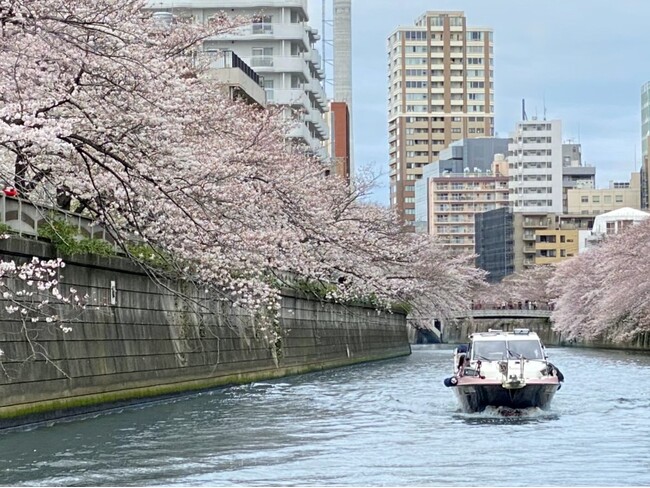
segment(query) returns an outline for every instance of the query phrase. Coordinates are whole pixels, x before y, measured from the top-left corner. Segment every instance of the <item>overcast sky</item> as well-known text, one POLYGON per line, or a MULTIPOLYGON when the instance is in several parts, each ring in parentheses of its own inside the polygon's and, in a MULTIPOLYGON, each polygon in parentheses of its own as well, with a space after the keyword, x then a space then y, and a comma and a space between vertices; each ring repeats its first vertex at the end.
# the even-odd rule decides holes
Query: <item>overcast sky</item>
MULTIPOLYGON (((354 158, 356 166, 370 165, 382 174, 372 200, 388 206, 387 79, 387 37, 398 26, 413 25, 415 19, 428 10, 463 10, 469 26, 491 27, 494 33, 495 130, 498 136, 507 137, 521 116, 521 99, 525 98, 528 117, 536 115, 542 119, 545 100, 547 119, 561 119, 563 123, 563 138, 582 143, 583 164, 596 165, 597 187, 607 187, 610 180, 629 181, 630 173, 640 168, 640 94, 641 85, 650 79, 650 0, 547 0, 535 2, 516 0, 352 0, 352 41, 354 158)), ((321 32, 322 0, 309 0, 310 24, 321 32)), ((333 73, 330 65, 326 69, 328 78, 333 73)), ((331 58, 331 47, 327 47, 326 57, 331 58)), ((327 0, 329 9, 333 0, 327 0)))

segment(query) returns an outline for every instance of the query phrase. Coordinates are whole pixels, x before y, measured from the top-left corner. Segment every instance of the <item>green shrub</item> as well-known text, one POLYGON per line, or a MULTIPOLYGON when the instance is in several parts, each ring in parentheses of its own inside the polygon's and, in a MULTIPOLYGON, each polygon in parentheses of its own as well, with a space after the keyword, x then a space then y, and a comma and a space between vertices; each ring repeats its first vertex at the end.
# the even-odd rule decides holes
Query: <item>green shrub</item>
POLYGON ((110 256, 115 255, 115 249, 109 242, 99 239, 81 238, 76 227, 68 222, 60 219, 49 219, 46 224, 39 227, 38 234, 41 237, 49 240, 61 254, 70 256, 77 254, 92 254, 102 256, 110 256))

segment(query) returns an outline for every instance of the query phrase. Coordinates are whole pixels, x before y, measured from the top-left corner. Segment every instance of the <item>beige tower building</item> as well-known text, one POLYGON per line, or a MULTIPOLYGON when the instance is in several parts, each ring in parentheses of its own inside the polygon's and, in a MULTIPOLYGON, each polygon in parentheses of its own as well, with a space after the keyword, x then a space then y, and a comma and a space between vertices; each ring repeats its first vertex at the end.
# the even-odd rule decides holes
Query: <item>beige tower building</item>
POLYGON ((390 189, 391 206, 396 207, 405 221, 411 224, 415 219, 415 206, 414 181, 421 178, 423 166, 438 159, 438 153, 452 142, 464 138, 493 136, 494 119, 493 86, 493 48, 492 29, 467 26, 464 12, 429 12, 422 15, 412 26, 398 28, 388 37, 388 102, 390 189))

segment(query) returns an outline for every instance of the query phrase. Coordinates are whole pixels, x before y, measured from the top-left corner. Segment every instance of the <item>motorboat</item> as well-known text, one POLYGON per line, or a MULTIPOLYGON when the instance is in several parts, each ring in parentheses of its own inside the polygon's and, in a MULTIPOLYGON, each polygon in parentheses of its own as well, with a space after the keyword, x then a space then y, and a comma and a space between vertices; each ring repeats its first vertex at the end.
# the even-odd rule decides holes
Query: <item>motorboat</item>
POLYGON ((453 389, 463 411, 469 413, 480 412, 489 406, 521 410, 533 407, 547 410, 555 394, 560 388, 564 378, 559 369, 549 362, 543 344, 536 333, 525 328, 517 328, 512 331, 492 330, 470 334, 468 344, 461 344, 454 351, 453 376, 445 379, 444 384, 453 389))

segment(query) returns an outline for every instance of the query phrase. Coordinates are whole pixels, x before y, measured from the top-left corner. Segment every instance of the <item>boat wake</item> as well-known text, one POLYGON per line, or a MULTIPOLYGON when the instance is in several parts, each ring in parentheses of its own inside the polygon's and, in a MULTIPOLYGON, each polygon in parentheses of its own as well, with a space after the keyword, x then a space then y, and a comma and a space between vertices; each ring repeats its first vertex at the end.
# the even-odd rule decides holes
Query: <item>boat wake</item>
POLYGON ((465 413, 459 412, 454 416, 472 424, 505 423, 509 422, 520 423, 527 423, 540 422, 559 419, 559 415, 536 407, 517 409, 500 406, 501 407, 487 406, 484 411, 473 413, 465 413))

